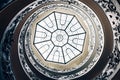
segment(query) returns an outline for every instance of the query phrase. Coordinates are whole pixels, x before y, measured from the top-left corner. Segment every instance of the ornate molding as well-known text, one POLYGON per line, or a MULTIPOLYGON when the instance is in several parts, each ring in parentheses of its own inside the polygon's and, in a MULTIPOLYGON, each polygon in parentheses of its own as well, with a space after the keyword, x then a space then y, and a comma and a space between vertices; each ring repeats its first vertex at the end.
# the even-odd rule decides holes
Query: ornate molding
MULTIPOLYGON (((100 6, 104 11, 110 22, 112 27, 114 38, 114 44, 113 51, 109 57, 109 61, 105 68, 101 74, 95 78, 95 80, 102 79, 109 79, 113 77, 114 74, 115 76, 114 72, 116 73, 120 65, 119 63, 120 61, 120 14, 116 11, 116 7, 114 5, 111 1, 112 0, 93 0, 97 2, 96 3, 100 5, 100 6)), ((1 45, 1 50, 0 52, 2 53, 1 57, 2 63, 2 67, 3 77, 6 78, 8 78, 4 80, 9 80, 9 79, 14 80, 15 80, 15 77, 11 68, 10 57, 10 51, 12 42, 14 41, 13 36, 15 29, 16 31, 17 26, 27 13, 29 13, 31 10, 40 5, 43 3, 48 3, 53 1, 43 0, 45 1, 40 0, 42 1, 36 1, 30 4, 29 7, 25 8, 18 13, 12 20, 8 26, 4 34, 4 37, 2 38, 1 45)), ((21 66, 24 67, 25 72, 29 75, 31 76, 29 77, 33 79, 37 79, 39 80, 39 79, 30 69, 26 63, 25 58, 24 60, 24 56, 21 56, 19 57, 23 59, 23 63, 25 63, 25 64, 21 66)), ((79 4, 75 1, 71 0, 64 0, 64 2, 68 2, 66 3, 70 4, 72 3, 77 5, 79 4)), ((20 52, 22 53, 24 52, 23 50, 25 49, 20 49, 19 53, 20 52)), ((61 77, 61 79, 65 79, 67 77, 61 77)), ((24 36, 19 36, 22 38, 24 38, 24 36)), ((25 33, 23 32, 25 31, 21 32, 21 34, 25 33)), ((24 25, 27 26, 27 25, 28 24, 24 25)), ((22 43, 22 41, 19 42, 22 43)), ((35 16, 34 14, 33 16, 35 16)))

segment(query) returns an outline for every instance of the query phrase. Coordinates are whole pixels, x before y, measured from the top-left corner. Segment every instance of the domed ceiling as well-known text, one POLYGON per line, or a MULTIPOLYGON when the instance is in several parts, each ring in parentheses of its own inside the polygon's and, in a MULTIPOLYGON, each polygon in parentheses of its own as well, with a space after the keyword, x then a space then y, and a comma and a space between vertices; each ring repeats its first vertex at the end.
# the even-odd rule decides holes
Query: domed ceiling
POLYGON ((6 80, 20 80, 24 78, 26 80, 69 80, 73 79, 78 80, 109 80, 114 79, 114 77, 117 73, 120 67, 119 60, 120 62, 120 18, 119 9, 113 4, 116 2, 109 0, 53 0, 43 0, 45 1, 35 0, 37 1, 30 2, 30 4, 26 6, 18 12, 14 16, 6 27, 2 38, 1 39, 1 75, 2 75, 1 79, 6 80))

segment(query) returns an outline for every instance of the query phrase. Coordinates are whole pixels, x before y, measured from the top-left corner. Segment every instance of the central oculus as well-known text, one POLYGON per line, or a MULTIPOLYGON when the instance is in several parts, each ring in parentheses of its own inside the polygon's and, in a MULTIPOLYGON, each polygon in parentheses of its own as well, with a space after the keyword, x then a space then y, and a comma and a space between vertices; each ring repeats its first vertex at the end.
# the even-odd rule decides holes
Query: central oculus
POLYGON ((35 47, 43 58, 44 59, 50 62, 61 63, 65 64, 69 62, 76 57, 82 53, 85 40, 85 37, 86 33, 84 29, 77 18, 73 15, 60 12, 55 12, 55 11, 46 16, 36 24, 35 34, 34 37, 34 41, 33 43, 35 47))
POLYGON ((68 40, 68 36, 66 32, 62 30, 56 30, 52 35, 52 41, 54 44, 54 45, 58 46, 62 46, 66 44, 68 40))

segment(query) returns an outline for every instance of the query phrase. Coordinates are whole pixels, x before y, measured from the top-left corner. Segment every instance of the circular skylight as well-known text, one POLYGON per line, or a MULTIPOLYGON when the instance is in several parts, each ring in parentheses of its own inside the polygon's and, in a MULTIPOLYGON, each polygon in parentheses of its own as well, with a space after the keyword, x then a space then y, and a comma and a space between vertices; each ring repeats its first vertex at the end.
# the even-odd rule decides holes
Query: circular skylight
POLYGON ((75 16, 73 15, 62 13, 57 12, 53 12, 46 17, 37 23, 34 38, 34 45, 39 52, 45 60, 59 63, 66 63, 68 62, 78 55, 82 53, 82 50, 84 45, 85 37, 86 33, 81 25, 75 16))
POLYGON ((119 55, 120 49, 119 44, 120 46, 120 39, 118 34, 120 33, 119 28, 119 15, 114 5, 114 1, 108 0, 51 0, 37 0, 32 3, 21 10, 11 21, 5 31, 1 42, 2 46, 1 45, 1 50, 2 55, 1 55, 3 66, 2 64, 1 69, 3 74, 3 78, 9 75, 9 79, 19 79, 19 77, 22 73, 26 75, 21 79, 26 78, 26 80, 53 80, 69 80, 73 79, 78 80, 106 80, 106 79, 110 80, 114 78, 116 73, 119 69, 119 61, 120 57, 119 55), (20 75, 18 70, 21 70, 20 75), (16 76, 13 75, 15 72, 16 76), (13 40, 14 38, 14 42, 12 42, 13 40), (18 59, 19 56, 19 61, 18 59), (7 60, 7 65, 6 63, 7 60), (16 70, 17 67, 17 72, 16 70))
MULTIPOLYGON (((104 45, 104 34, 102 26, 97 16, 92 9, 91 9, 86 5, 80 1, 72 0, 76 2, 74 2, 68 3, 70 2, 62 1, 56 1, 56 0, 49 3, 45 3, 47 4, 43 6, 39 6, 39 7, 36 11, 32 13, 23 26, 19 39, 22 40, 21 35, 22 34, 26 35, 25 36, 24 42, 25 46, 25 50, 27 57, 34 68, 40 73, 48 77, 55 79, 59 79, 63 77, 67 79, 71 79, 76 78, 82 76, 90 71, 96 64, 100 58, 103 51, 104 45), (22 32, 26 31, 25 34, 22 32)), ((20 42, 19 43, 19 55, 22 63, 22 59, 21 56, 23 55, 21 52, 22 41, 20 42)))

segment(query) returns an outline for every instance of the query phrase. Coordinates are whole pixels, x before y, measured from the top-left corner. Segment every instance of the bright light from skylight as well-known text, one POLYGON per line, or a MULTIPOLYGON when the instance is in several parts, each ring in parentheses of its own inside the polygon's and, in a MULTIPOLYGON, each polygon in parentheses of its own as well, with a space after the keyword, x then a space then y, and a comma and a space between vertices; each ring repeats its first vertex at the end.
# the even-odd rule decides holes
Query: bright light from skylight
POLYGON ((76 57, 76 56, 81 54, 83 50, 84 40, 85 42, 85 37, 86 33, 77 19, 74 15, 67 14, 63 13, 55 12, 53 12, 47 16, 39 22, 37 23, 36 28, 35 36, 34 41, 34 45, 39 52, 46 61, 49 61, 59 63, 66 63, 70 61, 71 60, 76 57))

